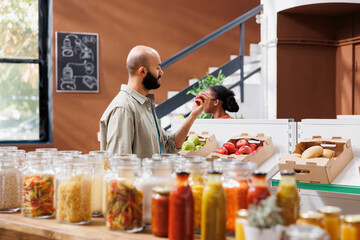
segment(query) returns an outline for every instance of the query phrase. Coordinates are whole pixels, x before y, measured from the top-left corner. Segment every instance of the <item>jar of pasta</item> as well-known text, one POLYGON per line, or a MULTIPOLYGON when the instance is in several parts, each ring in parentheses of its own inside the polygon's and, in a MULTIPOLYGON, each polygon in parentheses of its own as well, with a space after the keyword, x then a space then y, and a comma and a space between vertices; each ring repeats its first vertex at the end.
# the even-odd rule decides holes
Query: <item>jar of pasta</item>
POLYGON ((54 171, 52 167, 51 160, 52 155, 48 152, 27 152, 25 160, 25 165, 23 169, 22 188, 22 214, 27 217, 40 218, 48 218, 53 217, 55 213, 54 200, 54 171))
POLYGON ((329 233, 331 240, 340 240, 341 232, 341 216, 340 218, 341 213, 341 209, 339 207, 329 206, 325 206, 317 210, 321 213, 324 214, 324 222, 325 230, 329 233))
POLYGON ((203 191, 206 184, 207 177, 207 173, 211 165, 211 162, 206 161, 206 159, 202 157, 184 157, 178 159, 178 164, 177 168, 180 170, 185 171, 190 173, 189 178, 189 184, 191 188, 193 194, 194 202, 194 230, 199 230, 201 226, 201 217, 202 201, 203 191))
POLYGON ((143 193, 143 218, 145 224, 151 224, 151 219, 152 215, 151 212, 152 190, 155 186, 162 186, 173 187, 175 184, 175 178, 171 175, 172 170, 172 166, 170 160, 163 158, 145 158, 142 162, 142 176, 139 182, 139 188, 143 193))
POLYGON ((296 222, 297 225, 314 225, 324 229, 324 214, 314 211, 308 211, 300 213, 300 217, 299 218, 296 222))
POLYGON ((111 230, 129 232, 140 232, 143 228, 143 193, 139 188, 139 182, 141 171, 141 160, 137 158, 128 159, 116 156, 110 158, 109 170, 104 179, 107 184, 107 202, 106 223, 107 227, 111 230))
MULTIPOLYGON (((89 163, 88 155, 73 155, 71 160, 67 161, 66 164, 62 164, 63 169, 56 175, 58 182, 56 196, 57 197, 56 202, 57 206, 56 211, 56 218, 58 222, 72 224, 86 224, 90 223, 92 215, 92 207, 91 203, 92 197, 92 181, 93 165, 89 163)), ((64 157, 69 157, 69 155, 64 155, 64 157)))
POLYGON ((344 220, 343 218, 343 223, 341 227, 341 239, 346 240, 356 240, 360 239, 360 215, 345 215, 344 220))
POLYGON ((19 168, 20 152, 17 150, 12 150, 8 151, 0 151, 0 213, 11 213, 19 211, 21 206, 21 172, 19 168))
POLYGON ((92 212, 93 212, 92 216, 95 217, 102 217, 103 197, 103 179, 106 173, 105 166, 106 166, 106 164, 108 169, 108 165, 109 159, 111 155, 109 152, 105 151, 90 151, 89 154, 89 161, 94 165, 94 169, 92 181, 92 212))
POLYGON ((218 170, 223 172, 223 183, 224 189, 226 193, 227 199, 226 228, 228 232, 235 232, 235 223, 237 216, 237 211, 241 209, 247 209, 248 207, 247 200, 249 187, 248 182, 248 175, 256 168, 256 164, 251 162, 242 162, 238 160, 234 159, 214 159, 214 169, 218 170))

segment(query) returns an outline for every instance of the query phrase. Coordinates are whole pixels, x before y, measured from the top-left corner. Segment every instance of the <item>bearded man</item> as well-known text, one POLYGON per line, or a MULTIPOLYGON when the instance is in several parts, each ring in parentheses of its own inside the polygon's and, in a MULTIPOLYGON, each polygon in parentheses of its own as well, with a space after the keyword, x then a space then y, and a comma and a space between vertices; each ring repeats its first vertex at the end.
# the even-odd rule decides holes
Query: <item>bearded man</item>
POLYGON ((208 93, 199 93, 203 100, 196 99, 191 113, 186 119, 181 128, 175 133, 171 133, 167 132, 161 128, 159 120, 156 115, 155 106, 154 95, 149 93, 149 90, 160 88, 160 80, 163 74, 160 57, 156 50, 149 47, 140 45, 133 48, 128 55, 126 63, 129 76, 127 85, 122 85, 120 91, 107 108, 100 119, 101 150, 106 150, 112 153, 135 154, 140 158, 152 157, 153 154, 174 153, 180 148, 185 140, 189 130, 196 118, 200 115, 202 111, 208 107, 210 100, 208 93))

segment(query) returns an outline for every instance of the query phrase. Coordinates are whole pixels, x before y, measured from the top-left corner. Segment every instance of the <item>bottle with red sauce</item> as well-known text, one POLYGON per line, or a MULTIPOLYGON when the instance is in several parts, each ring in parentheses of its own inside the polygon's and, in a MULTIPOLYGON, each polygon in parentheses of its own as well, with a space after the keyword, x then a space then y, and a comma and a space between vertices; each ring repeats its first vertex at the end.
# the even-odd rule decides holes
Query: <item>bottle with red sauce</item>
POLYGON ((176 185, 172 190, 170 194, 169 207, 169 240, 194 240, 194 200, 191 188, 189 185, 188 176, 189 178, 189 172, 182 171, 176 173, 177 180, 176 185))
POLYGON ((249 189, 247 198, 248 200, 248 205, 253 204, 258 204, 260 201, 265 199, 270 196, 270 192, 266 180, 266 173, 262 172, 258 170, 253 171, 253 176, 252 183, 249 189))
POLYGON ((169 196, 171 189, 168 187, 158 186, 151 189, 153 190, 152 199, 152 208, 151 227, 152 234, 158 237, 167 237, 168 235, 168 228, 169 206, 169 196))

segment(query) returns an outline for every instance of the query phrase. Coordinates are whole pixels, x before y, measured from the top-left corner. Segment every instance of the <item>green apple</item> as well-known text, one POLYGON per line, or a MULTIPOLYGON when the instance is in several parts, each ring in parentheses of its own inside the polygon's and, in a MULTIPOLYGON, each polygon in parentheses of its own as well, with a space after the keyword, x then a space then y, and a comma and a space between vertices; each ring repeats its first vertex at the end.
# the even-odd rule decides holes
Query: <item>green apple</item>
POLYGON ((200 145, 196 145, 195 147, 195 151, 199 150, 202 146, 200 145))
POLYGON ((194 143, 189 141, 185 141, 182 146, 182 149, 188 151, 193 150, 195 149, 195 145, 194 143))
POLYGON ((194 134, 190 134, 187 139, 187 141, 189 141, 193 143, 195 144, 193 145, 198 145, 199 143, 199 137, 198 136, 194 134))
POLYGON ((204 146, 205 144, 205 142, 199 142, 200 147, 201 146, 204 146))

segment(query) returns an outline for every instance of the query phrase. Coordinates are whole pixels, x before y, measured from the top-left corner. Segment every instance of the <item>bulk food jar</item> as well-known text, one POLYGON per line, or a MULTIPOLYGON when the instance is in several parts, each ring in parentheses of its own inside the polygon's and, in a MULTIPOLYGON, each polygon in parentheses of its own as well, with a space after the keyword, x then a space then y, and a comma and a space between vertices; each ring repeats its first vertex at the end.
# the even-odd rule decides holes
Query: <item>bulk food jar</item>
POLYGON ((344 240, 356 240, 360 239, 360 215, 345 215, 344 220, 343 218, 343 223, 341 227, 341 239, 344 240))
POLYGON ((128 232, 140 232, 143 228, 143 194, 139 187, 139 182, 141 171, 141 161, 139 158, 125 159, 121 157, 114 156, 110 159, 109 170, 104 179, 107 184, 107 201, 106 224, 109 229, 112 230, 128 232))
POLYGON ((151 224, 151 205, 152 191, 153 187, 160 186, 164 186, 173 187, 175 184, 175 178, 171 175, 172 167, 171 163, 168 159, 160 158, 145 158, 142 162, 142 176, 139 182, 139 188, 143 193, 143 197, 144 201, 143 202, 144 206, 143 210, 144 218, 144 224, 151 224))
POLYGON ((21 206, 21 172, 19 168, 19 164, 20 154, 17 150, 13 151, 0 151, 0 213, 10 213, 19 211, 21 206))
POLYGON ((89 154, 89 162, 93 163, 94 169, 92 181, 92 216, 94 217, 98 217, 102 216, 103 198, 103 179, 106 173, 105 167, 109 168, 108 167, 109 159, 111 157, 111 153, 110 153, 106 151, 90 151, 89 154))
POLYGON ((248 175, 255 169, 257 165, 251 162, 242 162, 238 160, 234 159, 214 159, 214 169, 218 170, 223 172, 223 177, 222 179, 227 198, 227 207, 226 224, 226 228, 228 232, 235 232, 235 223, 237 216, 237 211, 241 209, 248 209, 247 199, 249 187, 248 182, 248 175))
MULTIPOLYGON (((179 157, 179 155, 175 154, 153 154, 152 157, 154 159, 159 159, 157 158, 164 159, 165 159, 170 161, 172 166, 172 173, 174 173, 176 169, 176 162, 179 157)), ((175 179, 175 174, 174 177, 175 179)))
POLYGON ((341 238, 341 208, 333 206, 324 206, 317 210, 321 213, 324 214, 324 224, 325 230, 329 233, 331 240, 340 240, 341 238))
MULTIPOLYGON (((92 181, 93 165, 89 163, 88 156, 82 155, 73 155, 71 160, 62 165, 62 170, 58 172, 56 176, 58 185, 56 195, 57 199, 56 200, 57 205, 56 216, 57 221, 61 223, 78 224, 85 224, 90 223, 92 215, 91 205, 92 191, 92 181)), ((65 158, 70 156, 64 155, 65 158)))
POLYGON ((54 185, 55 187, 54 172, 51 162, 51 153, 47 152, 27 152, 25 160, 25 165, 23 169, 22 190, 22 214, 27 217, 42 218, 49 218, 55 215, 54 199, 54 185))
POLYGON ((201 226, 201 215, 202 201, 203 191, 206 184, 207 173, 212 163, 206 161, 206 159, 202 157, 182 157, 184 158, 179 158, 178 167, 180 170, 190 172, 189 179, 189 184, 192 190, 194 201, 194 229, 199 230, 201 226))

